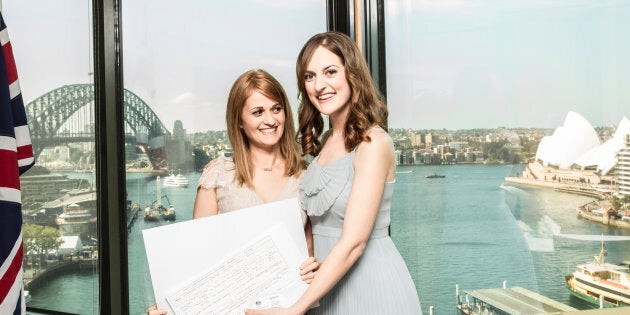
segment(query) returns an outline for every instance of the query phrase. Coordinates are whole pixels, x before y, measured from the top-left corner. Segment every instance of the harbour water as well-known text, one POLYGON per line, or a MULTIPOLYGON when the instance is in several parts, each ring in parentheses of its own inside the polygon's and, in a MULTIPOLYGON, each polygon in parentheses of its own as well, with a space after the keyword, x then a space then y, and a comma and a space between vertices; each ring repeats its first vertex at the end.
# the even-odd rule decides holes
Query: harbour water
MULTIPOLYGON (((592 198, 545 189, 506 185, 504 178, 522 171, 523 165, 455 165, 451 166, 398 166, 392 213, 391 234, 415 281, 425 314, 433 305, 435 314, 455 314, 455 287, 458 283, 461 291, 500 287, 505 280, 509 287, 520 286, 578 308, 588 307, 579 301, 571 298, 564 286, 564 276, 573 271, 576 265, 592 259, 599 252, 599 235, 630 236, 630 231, 607 227, 594 222, 578 219, 575 213, 576 206, 589 202, 592 198), (446 175, 444 178, 424 178, 432 174, 446 175)), ((68 311, 80 314, 96 314, 96 310, 84 308, 92 301, 97 304, 97 277, 88 273, 54 279, 48 287, 55 289, 32 292, 33 298, 30 306, 68 311), (73 294, 62 293, 58 287, 69 288, 73 294)), ((128 239, 129 254, 130 302, 131 314, 142 314, 154 301, 143 245, 142 230, 167 222, 145 222, 140 219, 132 227, 128 239)), ((191 218, 198 173, 187 173, 190 184, 188 188, 161 188, 176 208, 178 222, 191 218)), ((142 173, 130 173, 128 177, 128 198, 142 205, 148 204, 157 198, 155 180, 142 173)), ((607 261, 613 262, 630 259, 630 241, 610 241, 606 244, 608 251, 607 261)), ((201 240, 198 247, 201 251, 203 243, 221 240, 201 240)))

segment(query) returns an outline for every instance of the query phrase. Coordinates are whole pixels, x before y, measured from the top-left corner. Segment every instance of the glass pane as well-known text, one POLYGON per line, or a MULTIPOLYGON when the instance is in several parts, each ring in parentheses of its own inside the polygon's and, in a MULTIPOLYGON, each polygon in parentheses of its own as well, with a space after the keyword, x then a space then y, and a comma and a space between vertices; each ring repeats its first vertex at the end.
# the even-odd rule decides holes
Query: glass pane
MULTIPOLYGON (((621 199, 629 193, 617 190, 616 183, 625 179, 615 171, 616 155, 626 144, 624 136, 630 132, 628 117, 630 66, 628 60, 630 3, 622 1, 399 1, 386 1, 388 103, 391 112, 389 124, 400 157, 392 217, 392 236, 399 247, 413 276, 425 311, 432 305, 437 313, 454 313, 457 284, 462 303, 474 304, 474 290, 503 288, 521 287, 575 308, 583 309, 588 306, 566 288, 565 276, 571 276, 580 264, 591 263, 605 241, 608 262, 617 263, 630 258, 630 230, 626 222, 627 207, 621 199), (606 213, 608 203, 615 206, 614 212, 606 213), (583 216, 596 221, 575 216, 579 207, 583 216), (611 226, 617 222, 622 228, 611 226)), ((622 282, 611 276, 612 286, 622 282)))
POLYGON ((28 307, 82 314, 98 314, 98 272, 96 196, 94 182, 94 112, 92 76, 92 15, 90 1, 4 0, 2 10, 12 43, 36 161, 35 166, 21 176, 21 185, 23 206, 24 278, 25 288, 29 293, 26 299, 28 307))
POLYGON ((132 314, 140 313, 155 302, 143 243, 142 230, 153 227, 191 219, 198 179, 204 164, 220 155, 230 156, 230 148, 225 131, 225 110, 229 89, 236 78, 245 71, 256 68, 264 69, 276 77, 285 88, 295 114, 297 110, 297 89, 295 77, 295 59, 304 42, 313 34, 324 31, 326 19, 325 3, 319 0, 299 1, 206 1, 184 0, 175 4, 171 1, 127 1, 123 3, 124 55, 127 185, 129 212, 128 231, 130 310, 132 314), (173 206, 175 216, 150 210, 159 208, 160 203, 165 208, 173 206))

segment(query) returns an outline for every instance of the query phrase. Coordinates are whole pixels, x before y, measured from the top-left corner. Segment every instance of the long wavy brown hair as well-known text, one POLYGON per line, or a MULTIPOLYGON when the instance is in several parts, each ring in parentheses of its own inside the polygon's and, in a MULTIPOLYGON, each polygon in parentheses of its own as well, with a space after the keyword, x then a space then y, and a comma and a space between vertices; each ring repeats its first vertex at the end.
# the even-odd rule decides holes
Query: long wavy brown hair
POLYGON ((238 77, 231 88, 227 104, 226 115, 227 132, 233 149, 233 158, 235 166, 236 179, 239 185, 251 186, 253 175, 253 165, 251 161, 249 140, 244 132, 240 127, 242 123, 241 115, 247 99, 255 92, 259 92, 268 98, 282 105, 286 116, 282 135, 279 143, 280 153, 285 162, 285 175, 290 176, 299 175, 305 166, 300 154, 296 140, 296 134, 292 111, 285 91, 279 82, 270 74, 264 70, 256 69, 245 72, 238 77))
POLYGON ((298 141, 302 148, 302 155, 318 156, 324 143, 320 139, 323 129, 323 119, 321 114, 311 102, 306 91, 305 82, 306 68, 315 50, 320 46, 326 48, 341 59, 351 91, 348 117, 344 128, 345 142, 345 148, 349 151, 353 150, 363 141, 371 141, 368 134, 370 128, 377 125, 386 130, 385 124, 388 114, 383 98, 373 82, 367 63, 353 40, 345 34, 337 32, 324 32, 311 37, 305 44, 299 54, 296 65, 296 72, 300 103, 298 111, 299 129, 298 141))

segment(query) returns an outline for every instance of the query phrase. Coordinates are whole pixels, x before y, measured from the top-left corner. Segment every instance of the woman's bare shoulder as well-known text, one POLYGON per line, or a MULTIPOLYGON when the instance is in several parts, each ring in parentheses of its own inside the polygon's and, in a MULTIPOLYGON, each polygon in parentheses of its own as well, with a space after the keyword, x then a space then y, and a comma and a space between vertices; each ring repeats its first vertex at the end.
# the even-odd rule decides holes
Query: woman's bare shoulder
MULTIPOLYGON (((368 130, 368 135, 370 138, 370 142, 365 141, 361 144, 372 144, 371 147, 379 147, 383 148, 393 146, 393 141, 390 136, 385 130, 378 126, 374 126, 368 130)), ((366 145, 369 146, 371 145, 366 145)))

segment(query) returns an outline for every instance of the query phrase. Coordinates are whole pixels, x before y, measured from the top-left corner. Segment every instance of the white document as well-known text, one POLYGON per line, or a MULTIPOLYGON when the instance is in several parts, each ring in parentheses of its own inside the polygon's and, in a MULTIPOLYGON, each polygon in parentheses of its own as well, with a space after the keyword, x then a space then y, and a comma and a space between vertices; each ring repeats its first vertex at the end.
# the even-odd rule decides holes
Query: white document
MULTIPOLYGON (((260 246, 281 253, 293 253, 290 258, 284 257, 288 274, 293 274, 300 281, 299 264, 308 257, 299 205, 296 198, 293 198, 227 213, 143 230, 143 235, 155 298, 159 308, 168 310, 170 314, 176 314, 167 301, 167 295, 173 304, 178 293, 194 284, 193 278, 203 282, 203 276, 211 274, 223 263, 229 259, 236 257, 255 242, 263 241, 260 246), (265 242, 265 235, 271 235, 271 240, 276 248, 265 242), (277 240, 278 234, 284 234, 283 241, 277 240), (285 230, 275 228, 280 222, 285 230)), ((306 289, 306 284, 302 282, 302 288, 292 289, 297 297, 293 298, 277 292, 265 294, 259 298, 252 296, 248 307, 259 307, 292 304, 306 289)), ((221 285, 213 288, 225 294, 225 287, 221 285)), ((235 280, 227 274, 221 274, 229 282, 235 280)), ((261 253, 248 251, 245 255, 256 255, 261 253)), ((259 281, 265 277, 260 275, 259 281)), ((280 255, 273 258, 278 259, 280 255)))
POLYGON ((263 233, 256 239, 227 257, 217 264, 172 293, 165 296, 174 314, 243 314, 243 309, 248 308, 254 309, 274 306, 289 307, 288 301, 296 301, 306 288, 306 284, 300 279, 298 269, 290 266, 296 266, 301 263, 297 249, 283 223, 279 224, 263 233))

